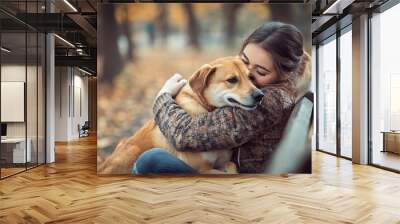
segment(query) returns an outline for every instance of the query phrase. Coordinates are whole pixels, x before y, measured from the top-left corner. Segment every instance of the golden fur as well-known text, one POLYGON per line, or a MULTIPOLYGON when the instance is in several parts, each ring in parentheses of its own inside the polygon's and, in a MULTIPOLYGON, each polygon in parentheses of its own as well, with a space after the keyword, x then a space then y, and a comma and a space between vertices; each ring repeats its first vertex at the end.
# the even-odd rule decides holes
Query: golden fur
MULTIPOLYGON (((253 91, 261 91, 256 88, 250 80, 249 75, 249 71, 243 62, 237 57, 224 57, 203 66, 190 77, 189 83, 185 85, 176 97, 176 102, 188 113, 192 116, 204 112, 210 111, 217 107, 228 106, 242 106, 240 105, 235 105, 225 99, 227 95, 233 98, 238 102, 245 105, 252 105, 256 106, 259 102, 254 102, 250 95, 253 91), (239 80, 237 84, 231 84, 226 80, 234 76, 239 80)), ((149 121, 131 137, 120 142, 115 150, 119 156, 124 158, 117 158, 113 156, 108 157, 98 168, 98 172, 102 174, 130 173, 132 165, 141 154, 147 150, 157 147, 165 149, 197 170, 201 173, 236 173, 236 165, 230 161, 232 150, 219 150, 196 153, 192 152, 181 152, 176 150, 168 141, 160 131, 154 120, 149 121), (126 160, 122 166, 117 164, 122 160, 126 160)))

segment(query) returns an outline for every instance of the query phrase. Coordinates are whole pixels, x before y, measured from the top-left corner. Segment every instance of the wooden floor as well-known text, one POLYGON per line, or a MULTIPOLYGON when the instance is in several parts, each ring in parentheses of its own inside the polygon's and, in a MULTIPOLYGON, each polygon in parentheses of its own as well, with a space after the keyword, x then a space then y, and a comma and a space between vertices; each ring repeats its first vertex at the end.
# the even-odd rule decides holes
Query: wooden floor
POLYGON ((184 223, 366 223, 400 223, 400 175, 369 166, 352 165, 350 161, 341 159, 318 152, 313 152, 313 175, 292 175, 287 178, 270 176, 216 177, 166 177, 162 178, 146 177, 97 177, 96 172, 96 140, 92 137, 78 142, 57 145, 56 155, 57 163, 39 167, 0 181, 0 223, 184 223))
POLYGON ((27 163, 27 167, 26 168, 24 164, 20 165, 19 163, 18 167, 13 167, 1 168, 1 178, 5 178, 9 176, 14 175, 21 172, 25 171, 27 169, 32 169, 36 167, 38 165, 30 163, 32 164, 27 163))
POLYGON ((21 168, 1 168, 1 177, 5 177, 21 172, 25 170, 25 167, 21 168))
POLYGON ((393 169, 398 170, 400 170, 400 154, 397 154, 389 152, 382 152, 378 150, 375 150, 373 156, 373 163, 379 165, 393 169))

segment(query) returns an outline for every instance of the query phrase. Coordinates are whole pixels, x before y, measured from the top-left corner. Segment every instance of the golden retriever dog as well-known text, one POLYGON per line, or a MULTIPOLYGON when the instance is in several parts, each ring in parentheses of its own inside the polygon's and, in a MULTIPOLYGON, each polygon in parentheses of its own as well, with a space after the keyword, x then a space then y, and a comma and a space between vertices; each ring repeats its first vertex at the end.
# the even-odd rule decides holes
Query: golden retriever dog
MULTIPOLYGON (((176 103, 182 107, 190 116, 195 116, 200 113, 211 111, 216 108, 227 106, 240 107, 247 110, 254 109, 260 102, 264 95, 250 80, 250 72, 240 58, 235 56, 216 59, 210 63, 204 65, 199 69, 190 77, 188 82, 181 90, 176 97, 176 103)), ((136 159, 145 151, 156 147, 165 149, 195 169, 200 173, 206 174, 213 173, 237 173, 235 164, 230 162, 232 150, 215 150, 204 152, 181 152, 175 149, 167 140, 159 129, 154 120, 148 122, 131 137, 120 142, 117 146, 115 155, 120 155, 117 157, 112 155, 108 157, 99 165, 98 170, 99 174, 129 174, 136 159)))

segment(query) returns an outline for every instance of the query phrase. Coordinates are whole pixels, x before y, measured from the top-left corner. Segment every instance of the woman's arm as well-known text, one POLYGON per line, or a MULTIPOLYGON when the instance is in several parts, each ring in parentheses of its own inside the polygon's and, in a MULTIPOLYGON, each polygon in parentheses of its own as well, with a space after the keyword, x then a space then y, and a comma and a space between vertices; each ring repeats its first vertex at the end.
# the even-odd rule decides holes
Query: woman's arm
POLYGON ((218 108, 212 112, 204 113, 192 117, 181 108, 168 93, 161 94, 156 100, 153 109, 155 120, 161 131, 175 148, 180 151, 203 151, 234 148, 248 141, 255 135, 264 130, 272 127, 281 121, 285 109, 293 105, 293 101, 287 97, 284 91, 278 88, 271 88, 266 91, 266 94, 261 104, 255 110, 246 110, 238 108, 228 107, 218 108))

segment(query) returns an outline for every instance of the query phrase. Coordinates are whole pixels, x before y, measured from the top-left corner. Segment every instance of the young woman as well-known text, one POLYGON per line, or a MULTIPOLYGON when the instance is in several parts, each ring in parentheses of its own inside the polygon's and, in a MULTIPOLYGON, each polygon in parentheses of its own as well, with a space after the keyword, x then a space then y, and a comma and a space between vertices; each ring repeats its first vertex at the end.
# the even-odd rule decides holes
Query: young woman
MULTIPOLYGON (((208 113, 204 113, 192 118, 174 101, 174 97, 185 83, 181 76, 176 75, 168 80, 156 98, 153 110, 156 122, 162 132, 177 150, 196 152, 221 149, 230 149, 234 151, 232 161, 236 163, 239 173, 262 173, 266 164, 270 158, 271 153, 279 142, 288 119, 295 104, 296 94, 295 81, 302 64, 309 60, 303 50, 303 37, 301 33, 295 26, 278 22, 268 22, 257 29, 245 40, 239 54, 244 63, 248 66, 253 81, 258 88, 262 89, 265 95, 260 105, 255 110, 245 110, 240 108, 226 107, 220 108, 208 113)), ((166 151, 159 148, 154 148, 142 154, 134 164, 133 173, 139 174, 158 173, 197 173, 194 169, 166 151)))

